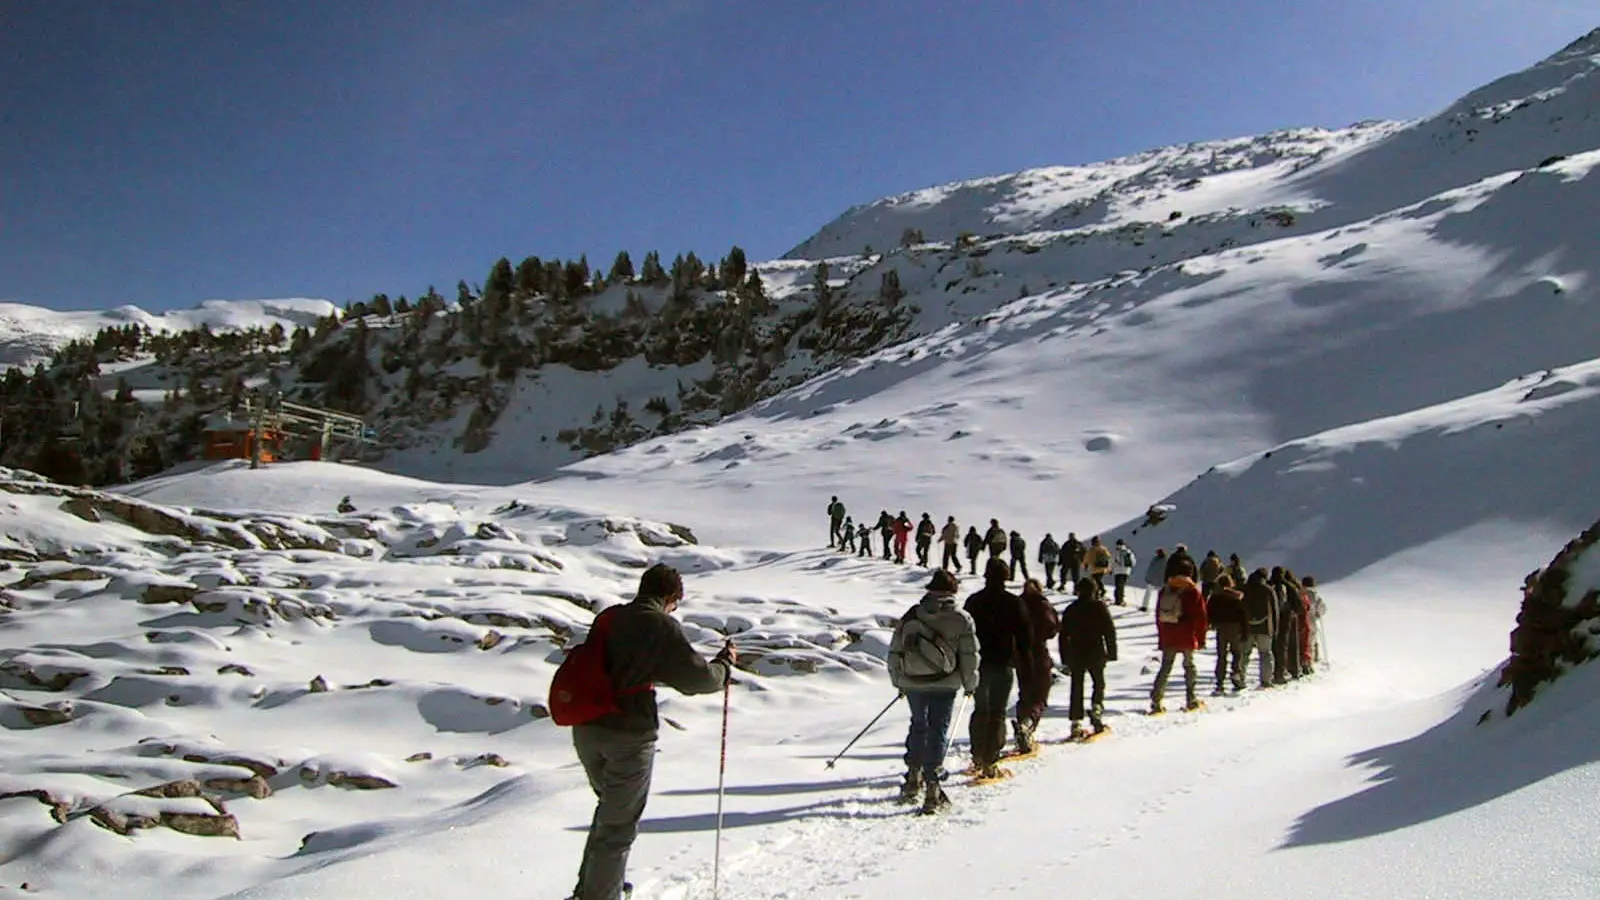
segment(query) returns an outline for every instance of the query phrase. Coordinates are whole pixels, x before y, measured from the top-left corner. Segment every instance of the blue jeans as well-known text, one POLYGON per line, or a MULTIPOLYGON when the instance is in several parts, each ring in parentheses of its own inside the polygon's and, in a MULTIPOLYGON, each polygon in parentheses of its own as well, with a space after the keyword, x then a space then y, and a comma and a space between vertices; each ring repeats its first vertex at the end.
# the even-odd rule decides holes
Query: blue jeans
POLYGON ((926 690, 922 691, 908 691, 906 695, 910 713, 910 723, 906 744, 905 762, 910 770, 921 769, 925 778, 936 779, 943 764, 947 738, 956 698, 956 690, 926 690))

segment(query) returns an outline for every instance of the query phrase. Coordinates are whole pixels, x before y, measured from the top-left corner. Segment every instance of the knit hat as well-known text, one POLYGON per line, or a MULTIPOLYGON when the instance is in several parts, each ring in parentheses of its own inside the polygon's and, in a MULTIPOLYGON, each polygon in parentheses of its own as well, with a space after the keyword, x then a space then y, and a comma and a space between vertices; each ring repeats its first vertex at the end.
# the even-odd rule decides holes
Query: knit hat
POLYGON ((926 587, 927 591, 935 593, 954 593, 960 588, 955 575, 944 569, 935 570, 926 587))
POLYGON ((683 583, 680 575, 676 569, 664 563, 657 563, 643 573, 640 580, 637 596, 658 599, 669 599, 681 597, 683 593, 683 583))

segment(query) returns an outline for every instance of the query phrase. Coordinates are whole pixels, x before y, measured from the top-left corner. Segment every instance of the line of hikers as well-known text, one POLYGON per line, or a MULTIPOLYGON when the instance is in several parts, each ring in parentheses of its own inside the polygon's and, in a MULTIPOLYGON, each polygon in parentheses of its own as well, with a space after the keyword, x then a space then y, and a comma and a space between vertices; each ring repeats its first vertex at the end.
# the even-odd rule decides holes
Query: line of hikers
MULTIPOLYGON (((984 587, 957 606, 958 577, 944 567, 934 571, 921 600, 901 617, 892 638, 887 664, 892 685, 906 697, 911 712, 900 801, 913 804, 921 796, 923 812, 934 813, 950 804, 941 784, 951 719, 959 692, 972 699, 974 708, 968 724, 974 770, 979 779, 1003 777, 999 764, 1006 745, 1006 714, 1014 682, 1018 696, 1011 725, 1018 755, 1036 750, 1035 731, 1048 704, 1055 669, 1048 643, 1056 638, 1061 668, 1069 677, 1071 740, 1084 740, 1104 732, 1105 665, 1118 659, 1116 623, 1106 603, 1104 583, 1090 575, 1075 580, 1073 601, 1058 613, 1052 608, 1039 581, 1027 578, 1020 596, 1007 590, 1013 567, 995 553, 984 568, 984 587), (1084 695, 1087 681, 1092 686, 1087 708, 1084 695)), ((1205 649, 1208 631, 1216 634, 1215 696, 1244 690, 1251 652, 1259 657, 1260 688, 1269 688, 1306 675, 1326 656, 1317 637, 1325 607, 1312 576, 1300 581, 1287 568, 1258 569, 1246 576, 1235 554, 1233 572, 1212 552, 1199 566, 1181 543, 1170 555, 1158 549, 1148 572, 1160 565, 1161 581, 1146 597, 1145 612, 1152 592, 1161 663, 1151 688, 1149 713, 1165 713, 1164 698, 1173 668, 1182 662, 1187 710, 1201 709, 1195 652, 1205 649)))
MULTIPOLYGON (((974 709, 968 724, 974 768, 980 777, 997 777, 1006 742, 1007 710, 1014 684, 1018 697, 1012 727, 1018 752, 1035 750, 1035 731, 1048 705, 1055 669, 1048 643, 1056 638, 1061 668, 1069 676, 1071 737, 1080 740, 1104 732, 1105 667, 1118 659, 1117 625, 1105 602, 1103 582, 1088 574, 1075 580, 1073 601, 1057 613, 1037 580, 1027 579, 1019 596, 1007 590, 1013 567, 996 553, 985 566, 983 587, 958 606, 959 580, 948 568, 935 569, 920 601, 904 614, 894 632, 887 661, 891 682, 911 706, 901 800, 912 803, 921 795, 923 812, 936 812, 950 804, 942 785, 952 711, 959 693, 973 699, 974 709), (1085 682, 1093 685, 1086 707, 1085 682)), ((617 900, 628 890, 624 871, 650 791, 659 725, 655 688, 666 685, 686 694, 725 692, 739 656, 731 640, 710 660, 695 651, 673 615, 685 595, 680 573, 658 563, 642 573, 635 599, 597 615, 586 641, 569 651, 552 682, 549 698, 552 720, 572 727, 573 746, 597 800, 572 899, 617 900)), ((1155 617, 1162 664, 1151 690, 1151 712, 1161 712, 1168 679, 1177 660, 1183 662, 1187 708, 1199 708, 1195 652, 1205 648, 1207 630, 1217 632, 1216 694, 1244 689, 1250 652, 1259 654, 1262 688, 1306 675, 1326 656, 1315 625, 1326 609, 1310 576, 1299 582, 1286 568, 1258 569, 1235 585, 1243 565, 1221 566, 1213 552, 1198 568, 1182 544, 1170 555, 1156 551, 1164 580, 1156 591, 1155 617)))
MULTIPOLYGON (((905 509, 892 516, 887 509, 881 510, 874 526, 856 522, 836 495, 832 497, 827 509, 830 525, 828 546, 861 557, 871 557, 874 530, 879 536, 883 560, 906 564, 908 547, 914 534, 917 565, 930 569, 930 556, 935 538, 943 548, 939 568, 960 574, 961 550, 965 550, 969 575, 976 575, 979 558, 987 551, 991 559, 1008 558, 1008 580, 1029 579, 1027 540, 1018 531, 1003 529, 995 518, 983 534, 970 525, 964 535, 954 516, 949 516, 942 527, 935 525, 929 512, 922 513, 919 522, 913 523, 905 509)), ((1048 532, 1039 544, 1036 559, 1045 568, 1045 590, 1066 589, 1087 573, 1103 588, 1108 577, 1112 580, 1116 604, 1126 605, 1126 585, 1136 570, 1137 557, 1121 538, 1108 547, 1095 535, 1086 545, 1071 531, 1064 542, 1059 542, 1048 532)), ((1146 601, 1162 579, 1146 571, 1146 601)))

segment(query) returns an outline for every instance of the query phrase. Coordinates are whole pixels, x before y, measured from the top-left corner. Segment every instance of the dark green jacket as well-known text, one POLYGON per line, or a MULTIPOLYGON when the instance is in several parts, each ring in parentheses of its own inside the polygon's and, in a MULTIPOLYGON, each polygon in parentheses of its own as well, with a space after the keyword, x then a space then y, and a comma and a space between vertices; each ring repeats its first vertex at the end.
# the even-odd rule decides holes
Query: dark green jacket
POLYGON ((729 676, 729 668, 724 663, 706 660, 691 646, 678 622, 665 612, 663 600, 656 598, 638 598, 617 610, 606 646, 606 669, 618 694, 617 700, 620 711, 597 720, 591 724, 612 729, 648 733, 659 729, 655 690, 621 693, 630 687, 646 683, 670 687, 684 694, 707 694, 721 689, 729 676))

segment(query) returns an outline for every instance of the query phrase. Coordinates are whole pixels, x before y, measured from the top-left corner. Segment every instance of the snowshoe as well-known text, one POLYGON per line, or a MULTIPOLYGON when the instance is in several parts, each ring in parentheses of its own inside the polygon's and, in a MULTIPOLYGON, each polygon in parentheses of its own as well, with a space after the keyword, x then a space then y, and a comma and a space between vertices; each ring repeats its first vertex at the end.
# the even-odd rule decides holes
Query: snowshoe
POLYGON ((970 783, 974 785, 990 784, 1004 780, 1012 776, 1012 772, 995 763, 988 766, 979 768, 974 774, 970 783))
POLYGON ((1166 711, 1164 704, 1157 702, 1151 705, 1146 714, 1151 717, 1164 715, 1166 711))
POLYGON ((923 804, 920 810, 921 815, 933 815, 949 808, 951 804, 948 796, 937 782, 929 782, 926 786, 923 799, 923 804))
POLYGON ((1184 707, 1184 712, 1195 712, 1205 710, 1206 706, 1205 702, 1198 699, 1194 699, 1187 702, 1184 707))

